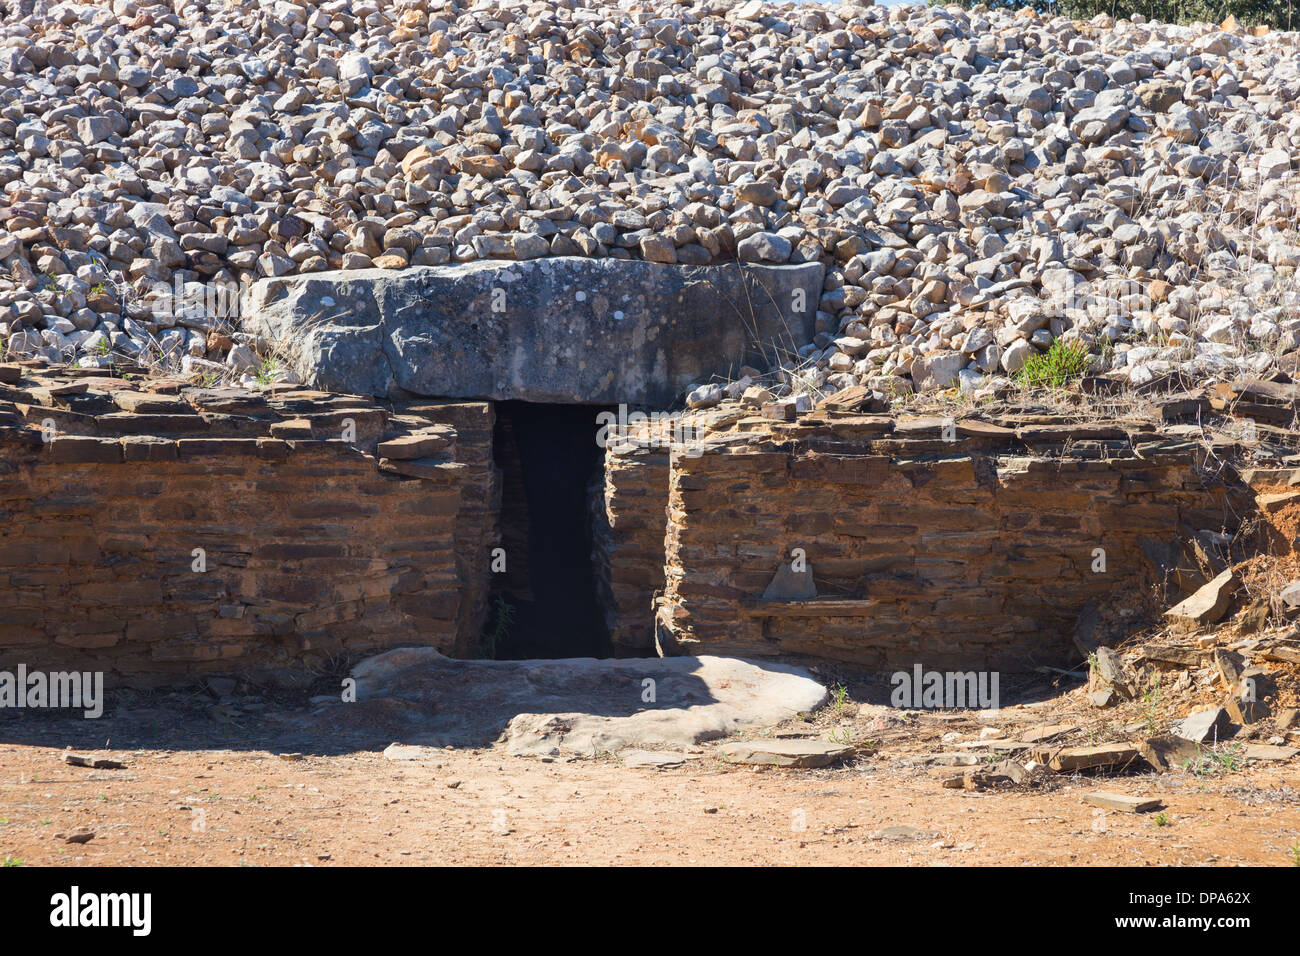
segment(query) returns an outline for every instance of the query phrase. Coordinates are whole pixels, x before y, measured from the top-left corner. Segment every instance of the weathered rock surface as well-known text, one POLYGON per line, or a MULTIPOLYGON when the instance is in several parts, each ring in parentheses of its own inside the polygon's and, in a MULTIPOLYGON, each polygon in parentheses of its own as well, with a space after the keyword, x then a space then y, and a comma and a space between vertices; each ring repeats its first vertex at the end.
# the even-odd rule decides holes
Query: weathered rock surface
POLYGON ((631 767, 661 769, 680 767, 688 761, 699 760, 702 755, 670 751, 655 751, 628 749, 620 752, 618 756, 622 766, 631 767))
POLYGON ((1237 578, 1231 570, 1225 570, 1190 596, 1166 612, 1165 617, 1170 623, 1178 627, 1191 629, 1215 623, 1222 617, 1230 603, 1238 585, 1237 578))
POLYGON ((1175 723, 1172 729, 1173 735, 1195 743, 1208 742, 1213 743, 1229 734, 1231 729, 1231 724, 1229 716, 1224 708, 1216 707, 1194 713, 1175 723))
POLYGON ((1083 795, 1082 801, 1086 804, 1120 812, 1141 813, 1156 809, 1161 806, 1161 802, 1158 798, 1140 797, 1131 795, 1106 792, 1097 792, 1083 795))
POLYGON ((1200 758, 1202 752, 1198 742, 1179 736, 1171 734, 1144 739, 1139 745, 1140 754, 1153 768, 1160 772, 1168 772, 1184 767, 1200 758))
POLYGON ((589 756, 631 748, 680 749, 744 730, 763 728, 817 708, 826 700, 826 689, 800 668, 716 657, 664 659, 577 659, 509 661, 455 660, 428 648, 406 648, 372 657, 353 668, 358 702, 334 705, 346 715, 350 706, 382 711, 388 729, 402 744, 416 746, 489 746, 500 741, 510 753, 523 756, 570 754, 589 756))
POLYGON ((1033 752, 1033 758, 1059 772, 1074 772, 1102 767, 1113 768, 1123 768, 1131 765, 1139 756, 1138 748, 1122 743, 1092 746, 1068 747, 1058 749, 1042 748, 1033 752))
POLYGON ((827 766, 853 753, 853 747, 821 740, 805 739, 779 739, 775 740, 741 741, 719 745, 714 752, 723 760, 740 763, 798 768, 815 768, 827 766))
POLYGON ((563 257, 517 263, 477 263, 399 271, 367 270, 265 279, 252 286, 248 311, 253 328, 270 340, 291 343, 295 371, 312 386, 378 396, 401 394, 582 403, 671 403, 693 382, 743 366, 767 366, 814 334, 815 305, 825 269, 817 262, 788 266, 682 266, 633 261, 563 257))

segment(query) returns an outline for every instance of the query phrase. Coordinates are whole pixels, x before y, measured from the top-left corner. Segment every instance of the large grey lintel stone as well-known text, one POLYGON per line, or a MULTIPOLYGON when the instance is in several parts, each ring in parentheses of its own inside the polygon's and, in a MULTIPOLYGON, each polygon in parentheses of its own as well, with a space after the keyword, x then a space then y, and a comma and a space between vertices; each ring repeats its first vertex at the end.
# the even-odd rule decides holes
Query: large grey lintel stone
POLYGON ((630 260, 554 257, 517 262, 491 261, 390 271, 377 269, 315 273, 259 280, 251 287, 244 311, 245 325, 286 350, 295 371, 316 388, 383 397, 409 395, 569 403, 671 404, 691 383, 737 372, 741 365, 770 366, 774 357, 791 353, 813 340, 824 269, 820 262, 781 266, 732 263, 716 266, 682 266, 630 260))

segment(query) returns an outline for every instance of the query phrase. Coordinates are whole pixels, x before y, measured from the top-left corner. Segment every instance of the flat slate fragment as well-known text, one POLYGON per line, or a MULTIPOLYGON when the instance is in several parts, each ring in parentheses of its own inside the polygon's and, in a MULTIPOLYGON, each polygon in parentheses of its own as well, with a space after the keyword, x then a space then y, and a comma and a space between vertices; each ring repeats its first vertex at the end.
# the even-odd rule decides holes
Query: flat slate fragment
POLYGON ((1138 749, 1130 744, 1106 744, 1095 746, 1065 748, 1058 751, 1043 749, 1035 752, 1034 759, 1041 763, 1045 763, 1055 771, 1068 772, 1105 767, 1124 767, 1136 760, 1139 755, 1138 749))
POLYGON ((446 448, 451 443, 450 428, 444 431, 405 435, 379 442, 377 453, 379 457, 395 460, 413 460, 430 457, 446 448))
POLYGON ((67 765, 86 767, 97 769, 125 769, 126 765, 122 762, 111 758, 78 755, 73 753, 64 753, 64 761, 67 765))
POLYGON ((1248 743, 1242 746, 1241 755, 1244 759, 1274 761, 1286 761, 1300 753, 1300 748, 1285 746, 1280 746, 1252 743, 1248 743))
POLYGON ((907 842, 934 838, 937 834, 908 825, 897 825, 870 832, 869 839, 890 842, 907 842))
POLYGON ((1084 795, 1083 802, 1087 804, 1121 812, 1140 813, 1156 809, 1161 806, 1161 801, 1157 798, 1145 798, 1106 792, 1096 792, 1084 795))
POLYGON ((618 754, 618 758, 623 765, 628 767, 662 769, 668 769, 680 767, 687 761, 700 759, 699 755, 670 751, 654 751, 638 749, 625 749, 618 754))
POLYGON ((765 741, 745 741, 722 744, 715 751, 721 759, 739 763, 797 768, 815 768, 827 766, 853 753, 854 747, 824 741, 807 739, 788 739, 765 741))
POLYGON ((1166 646, 1151 646, 1142 649, 1140 660, 1146 661, 1167 664, 1189 668, 1199 667, 1203 656, 1202 652, 1194 648, 1166 646))
POLYGON ((383 757, 392 762, 435 763, 443 756, 439 749, 433 747, 417 745, 411 745, 394 742, 383 751, 383 757))
POLYGON ((906 766, 937 766, 941 767, 964 766, 976 766, 983 762, 978 755, 970 753, 937 753, 916 755, 903 758, 902 763, 906 766))

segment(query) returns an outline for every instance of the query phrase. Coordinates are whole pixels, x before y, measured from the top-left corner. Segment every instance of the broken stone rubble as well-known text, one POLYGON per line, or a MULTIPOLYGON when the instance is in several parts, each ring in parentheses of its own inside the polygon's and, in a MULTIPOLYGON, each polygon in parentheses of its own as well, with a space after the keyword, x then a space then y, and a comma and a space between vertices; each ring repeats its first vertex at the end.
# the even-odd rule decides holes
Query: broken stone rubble
POLYGON ((1295 293, 1282 279, 1300 260, 1294 236, 1300 85, 1293 35, 1098 17, 1088 24, 1012 11, 915 6, 765 6, 716 0, 626 9, 602 0, 505 6, 447 0, 355 6, 335 0, 239 5, 197 0, 182 10, 137 0, 91 5, 36 1, 0 24, 0 85, 8 91, 0 131, 0 319, 10 355, 94 366, 130 359, 169 370, 254 383, 288 374, 268 361, 275 346, 204 307, 156 308, 156 286, 189 290, 345 270, 574 256, 671 264, 819 262, 826 266, 810 340, 796 343, 789 376, 824 393, 875 380, 971 390, 1014 373, 1056 341, 1083 348, 1096 371, 1137 386, 1181 368, 1197 376, 1260 368, 1300 345, 1295 293))

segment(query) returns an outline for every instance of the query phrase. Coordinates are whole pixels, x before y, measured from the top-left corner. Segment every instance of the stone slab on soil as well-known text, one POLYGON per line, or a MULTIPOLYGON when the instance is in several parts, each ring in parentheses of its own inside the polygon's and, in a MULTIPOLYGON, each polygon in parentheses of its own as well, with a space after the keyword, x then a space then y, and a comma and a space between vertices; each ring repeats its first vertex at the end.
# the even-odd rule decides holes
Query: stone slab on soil
POLYGON ((938 834, 908 825, 895 825, 872 831, 869 835, 869 839, 890 842, 907 842, 934 839, 938 834))
POLYGON ((820 740, 806 739, 785 739, 778 740, 740 741, 719 745, 715 752, 719 757, 730 762, 798 768, 815 768, 827 766, 849 755, 854 747, 820 740))
POLYGON ((700 755, 669 751, 653 751, 629 749, 620 752, 618 756, 624 766, 633 767, 643 767, 657 769, 668 769, 682 766, 687 761, 700 759, 700 755))
POLYGON ((1054 770, 1060 772, 1071 772, 1104 767, 1123 767, 1129 765, 1138 758, 1138 749, 1128 744, 1104 744, 1106 745, 1064 748, 1058 751, 1044 750, 1035 752, 1034 759, 1049 766, 1054 770))
POLYGON ((436 748, 425 746, 417 746, 397 743, 393 743, 384 750, 383 757, 391 762, 430 763, 437 763, 441 754, 436 748))
POLYGON ((671 404, 690 384, 749 365, 763 367, 779 352, 791 352, 812 340, 824 273, 822 264, 685 266, 638 261, 559 257, 518 262, 481 262, 405 269, 399 272, 376 269, 316 273, 259 280, 250 289, 246 323, 274 342, 294 342, 291 364, 304 381, 316 387, 372 396, 418 395, 454 398, 519 399, 533 402, 671 404))
POLYGON ((979 755, 968 753, 937 753, 935 754, 923 754, 906 757, 900 762, 905 766, 939 766, 943 767, 960 766, 975 766, 983 762, 979 755))
POLYGON ((512 754, 524 756, 578 755, 589 756, 626 749, 682 749, 742 731, 762 729, 823 705, 828 691, 803 670, 787 665, 708 656, 666 659, 576 659, 505 661, 455 660, 428 648, 401 648, 368 659, 354 667, 357 703, 329 704, 319 716, 325 720, 372 721, 376 732, 415 747, 487 747, 500 743, 512 754), (652 687, 654 700, 643 700, 652 687))
POLYGON ((66 752, 64 756, 64 761, 67 765, 100 769, 107 769, 114 770, 126 768, 126 764, 114 759, 94 756, 85 756, 66 752))
POLYGON ((1158 798, 1144 798, 1127 795, 1104 792, 1097 792, 1084 795, 1083 802, 1090 805, 1122 812, 1139 813, 1156 809, 1162 804, 1158 798))
POLYGON ((1288 761, 1300 753, 1300 748, 1251 743, 1246 743, 1241 750, 1241 755, 1244 759, 1271 761, 1288 761))
POLYGON ((1197 742, 1173 735, 1162 735, 1144 740, 1138 747, 1142 756, 1158 772, 1166 772, 1176 770, 1195 762, 1202 755, 1202 749, 1197 742))

